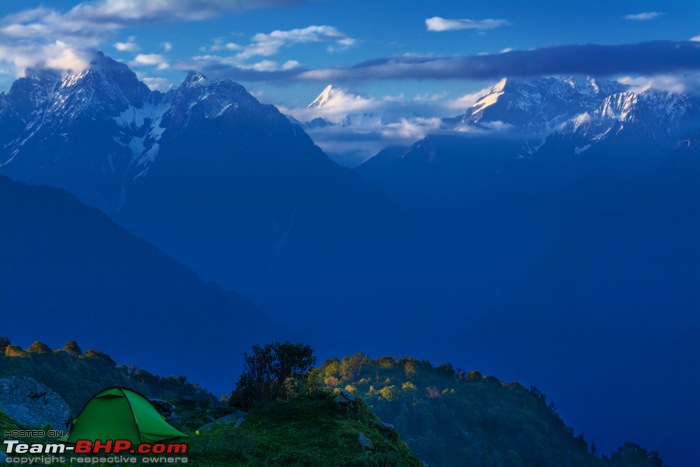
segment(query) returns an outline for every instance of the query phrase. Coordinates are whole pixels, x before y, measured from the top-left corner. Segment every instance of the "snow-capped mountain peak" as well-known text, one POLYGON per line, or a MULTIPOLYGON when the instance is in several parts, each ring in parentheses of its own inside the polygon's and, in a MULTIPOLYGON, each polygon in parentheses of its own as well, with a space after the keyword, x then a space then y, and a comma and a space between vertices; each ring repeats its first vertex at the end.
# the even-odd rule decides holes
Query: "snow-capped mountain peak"
POLYGON ((202 73, 195 71, 190 71, 185 79, 181 85, 181 88, 206 87, 212 83, 202 73))
POLYGON ((504 94, 504 90, 507 82, 507 78, 504 78, 495 85, 489 89, 486 95, 483 96, 479 99, 477 101, 470 109, 473 115, 474 113, 481 112, 486 108, 498 102, 499 97, 504 94))
POLYGON ((599 145, 622 139, 638 145, 648 151, 658 150, 662 151, 669 147, 681 136, 700 127, 700 101, 697 97, 650 88, 643 91, 637 91, 620 82, 587 76, 566 76, 526 79, 503 79, 491 88, 459 117, 443 120, 444 127, 458 131, 507 131, 510 135, 537 141, 540 148, 551 136, 560 153, 567 146, 576 155, 595 150, 599 145))
POLYGON ((375 99, 353 94, 342 88, 335 88, 329 84, 306 108, 297 112, 297 116, 301 119, 303 127, 309 130, 316 130, 328 127, 351 127, 356 129, 381 126, 383 122, 382 114, 375 112, 379 105, 375 99))
POLYGON ((7 94, 0 94, 0 167, 5 174, 34 183, 52 184, 70 189, 84 200, 109 212, 117 211, 124 201, 130 184, 148 174, 167 141, 192 132, 210 120, 226 119, 225 126, 232 128, 238 125, 268 125, 293 134, 292 127, 274 107, 263 105, 240 85, 229 80, 213 81, 197 72, 191 72, 179 88, 164 94, 149 89, 128 66, 97 52, 86 68, 80 71, 62 73, 51 70, 27 70, 26 76, 17 80, 7 94), (94 180, 94 186, 80 185, 79 180, 94 180))
POLYGON ((328 85, 315 100, 308 105, 307 108, 315 108, 322 107, 328 104, 332 97, 333 89, 332 85, 328 85))
POLYGON ((487 128, 495 123, 506 124, 515 131, 534 136, 544 137, 553 131, 564 128, 582 128, 580 116, 585 114, 588 124, 591 120, 618 121, 635 121, 647 117, 670 122, 677 121, 692 107, 696 106, 693 99, 675 94, 652 90, 641 93, 634 92, 627 86, 619 82, 581 76, 567 76, 559 78, 552 77, 529 79, 504 79, 492 87, 458 119, 446 119, 445 124, 457 130, 464 130, 470 127, 487 128))
POLYGON ((16 112, 23 116, 25 120, 29 118, 29 115, 41 108, 54 92, 55 88, 61 79, 61 74, 53 70, 47 70, 27 69, 25 73, 25 77, 19 79, 14 82, 6 98, 10 100, 10 104, 16 112))
POLYGON ((202 119, 215 119, 231 113, 240 114, 264 107, 256 98, 247 92, 243 86, 230 80, 217 81, 209 79, 199 72, 190 72, 177 90, 173 92, 172 104, 166 116, 171 125, 177 127, 187 126, 192 122, 202 119))

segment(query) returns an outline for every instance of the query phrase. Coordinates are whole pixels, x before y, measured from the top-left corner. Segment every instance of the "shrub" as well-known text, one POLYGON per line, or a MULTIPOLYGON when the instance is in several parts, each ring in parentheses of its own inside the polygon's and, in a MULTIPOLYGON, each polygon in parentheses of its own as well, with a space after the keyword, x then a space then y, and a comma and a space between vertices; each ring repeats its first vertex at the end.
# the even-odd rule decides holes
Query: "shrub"
POLYGON ((29 353, 44 354, 50 354, 52 353, 52 349, 47 345, 39 341, 35 341, 34 343, 29 346, 27 350, 29 353))
POLYGON ((76 358, 82 355, 82 349, 80 348, 75 340, 69 340, 66 344, 62 350, 66 351, 68 354, 76 358))
POLYGON ((274 342, 263 346, 255 345, 251 354, 245 353, 245 368, 238 381, 229 401, 231 406, 237 406, 247 410, 259 402, 281 400, 287 400, 303 391, 304 381, 315 361, 311 347, 303 344, 282 343, 274 342))

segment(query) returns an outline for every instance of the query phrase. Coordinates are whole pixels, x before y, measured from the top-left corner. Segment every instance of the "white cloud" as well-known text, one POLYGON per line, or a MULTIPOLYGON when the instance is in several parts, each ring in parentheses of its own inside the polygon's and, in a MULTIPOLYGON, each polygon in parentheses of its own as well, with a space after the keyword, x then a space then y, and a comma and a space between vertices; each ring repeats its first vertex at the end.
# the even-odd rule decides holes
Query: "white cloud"
POLYGON ((247 63, 234 56, 207 55, 194 56, 190 59, 173 64, 175 69, 188 70, 194 69, 202 71, 210 77, 216 79, 223 79, 228 78, 241 81, 253 81, 271 79, 274 77, 283 77, 287 78, 298 74, 297 68, 302 66, 297 60, 288 60, 281 64, 273 60, 264 60, 253 63, 247 63))
POLYGON ((141 49, 140 48, 135 42, 114 42, 113 47, 117 50, 123 52, 137 52, 141 49))
POLYGON ((356 94, 345 88, 332 87, 321 106, 290 108, 279 106, 281 112, 292 116, 302 122, 309 122, 316 118, 321 118, 334 124, 329 126, 312 128, 306 130, 317 144, 334 160, 342 165, 353 166, 362 162, 386 147, 392 145, 409 145, 431 133, 443 131, 441 125, 446 112, 445 101, 448 96, 444 93, 418 95, 410 99, 403 95, 369 96, 356 94))
POLYGON ((215 52, 224 50, 228 50, 237 51, 242 49, 241 45, 231 42, 225 42, 225 38, 221 37, 217 37, 212 40, 212 45, 207 47, 207 46, 200 47, 200 50, 204 52, 215 52))
POLYGON ((253 70, 260 71, 267 71, 265 72, 275 71, 279 69, 279 65, 277 62, 269 60, 262 60, 262 61, 252 64, 251 67, 253 70))
POLYGON ((132 26, 147 23, 157 23, 182 20, 189 21, 197 21, 220 15, 228 11, 240 11, 244 10, 289 5, 289 0, 187 0, 151 0, 147 2, 140 0, 103 0, 83 3, 76 6, 63 16, 68 19, 82 22, 93 25, 115 25, 119 27, 132 26))
POLYGON ((68 70, 80 70, 85 68, 88 62, 87 57, 79 51, 77 51, 67 46, 59 41, 51 47, 50 46, 48 51, 49 55, 46 60, 46 66, 49 68, 68 70))
POLYGON ((330 53, 341 52, 346 50, 357 45, 357 40, 352 38, 346 37, 347 38, 340 39, 335 41, 336 45, 332 45, 328 46, 326 50, 330 53))
POLYGON ((406 142, 414 142, 423 138, 430 132, 439 129, 441 125, 441 119, 437 118, 417 118, 410 120, 403 117, 399 122, 387 124, 383 126, 381 131, 383 136, 387 138, 409 140, 406 142))
POLYGON ((623 18, 627 20, 638 21, 646 21, 655 19, 665 14, 664 12, 642 12, 640 13, 627 15, 623 18))
POLYGON ((262 61, 255 63, 251 65, 241 65, 244 67, 257 71, 269 72, 280 71, 286 71, 291 70, 300 66, 300 63, 294 60, 290 60, 286 62, 281 65, 278 62, 270 60, 262 60, 262 61))
POLYGON ((334 44, 326 50, 330 52, 342 50, 357 44, 356 40, 347 36, 334 27, 325 25, 319 26, 312 26, 288 30, 276 30, 269 33, 258 33, 252 36, 250 43, 244 45, 232 42, 226 42, 226 38, 220 37, 213 39, 211 45, 199 48, 204 52, 220 52, 233 51, 235 55, 225 56, 225 54, 207 54, 193 57, 174 65, 178 68, 185 69, 195 68, 215 76, 230 77, 244 81, 287 78, 295 74, 294 70, 301 68, 301 64, 295 60, 288 60, 281 64, 276 61, 269 59, 254 61, 256 57, 271 57, 279 53, 282 48, 298 44, 329 42, 334 44), (261 72, 256 77, 255 72, 261 72))
POLYGON ((700 72, 689 72, 691 71, 682 74, 666 75, 663 74, 651 76, 622 77, 618 81, 624 84, 631 86, 631 90, 638 93, 646 91, 650 89, 675 93, 685 93, 700 94, 700 72))
POLYGON ((283 31, 284 30, 276 30, 269 33, 261 33, 255 34, 252 38, 252 43, 243 47, 241 52, 237 56, 240 60, 245 60, 254 56, 271 56, 277 54, 281 48, 290 46, 296 44, 326 42, 331 42, 337 44, 337 48, 333 49, 334 51, 350 47, 356 44, 355 40, 347 36, 334 27, 325 25, 318 26, 314 25, 305 28, 301 28, 283 31))
POLYGON ((695 36, 689 39, 691 40, 689 41, 700 42, 700 35, 696 35, 698 36, 695 36))
POLYGON ((0 63, 4 63, 10 66, 15 72, 17 76, 22 76, 27 68, 40 67, 47 67, 62 70, 68 70, 79 71, 84 69, 90 61, 91 53, 80 49, 76 49, 61 41, 50 42, 52 43, 40 44, 20 44, 0 45, 0 57, 3 57, 0 63))
POLYGON ((436 16, 435 17, 427 18, 425 22, 428 31, 440 32, 452 30, 473 29, 491 29, 507 25, 509 24, 507 20, 499 19, 486 19, 482 20, 460 19, 448 19, 436 16))
POLYGON ((2 28, 1 31, 3 35, 13 38, 20 38, 24 39, 45 37, 47 35, 51 32, 48 26, 42 24, 35 23, 27 25, 19 24, 11 24, 2 28))
POLYGON ((163 55, 157 54, 138 54, 130 64, 130 65, 135 66, 143 65, 148 66, 154 66, 158 68, 156 69, 163 70, 169 68, 169 64, 167 60, 163 55))
POLYGON ((167 41, 162 44, 163 49, 166 53, 171 51, 173 47, 173 45, 171 42, 167 42, 167 41))
POLYGON ((301 65, 298 61, 294 60, 288 60, 282 65, 281 70, 285 71, 294 69, 300 66, 301 65))
POLYGON ((436 117, 444 117, 454 115, 455 111, 462 113, 479 99, 488 93, 491 88, 485 88, 473 93, 454 99, 449 99, 448 93, 444 92, 432 94, 419 94, 412 97, 401 95, 369 96, 356 94, 345 88, 332 86, 321 106, 288 108, 280 106, 281 111, 292 116, 302 122, 308 122, 316 118, 322 118, 336 124, 342 124, 348 121, 348 116, 365 116, 364 121, 384 125, 391 123, 398 123, 402 120, 413 122, 417 119, 423 119, 420 126, 424 126, 436 117), (367 118, 372 114, 377 118, 367 118))
MULTIPOLYGON (((47 63, 76 65, 85 60, 72 60, 67 57, 89 54, 89 49, 98 47, 106 41, 112 39, 123 28, 174 21, 197 21, 223 14, 229 11, 288 6, 291 0, 151 0, 147 2, 140 0, 94 0, 81 3, 65 12, 43 7, 25 10, 0 18, 0 70, 11 66, 16 76, 23 74, 26 63, 32 66, 47 66, 47 63), (52 55, 57 47, 61 49, 59 55, 52 55)), ((114 47, 123 51, 134 52, 138 50, 130 41, 115 43, 114 47)), ((308 0, 296 0, 295 3, 302 3, 308 0)), ((169 46, 164 44, 164 50, 168 52, 169 46)))
POLYGON ((43 7, 39 7, 34 9, 24 10, 17 13, 10 14, 4 17, 4 21, 10 23, 20 23, 32 21, 37 20, 47 15, 51 10, 43 7))
POLYGON ((481 122, 481 125, 485 127, 490 130, 498 132, 504 132, 509 130, 513 128, 513 125, 499 120, 492 121, 486 122, 481 122))
POLYGON ((356 45, 356 40, 352 38, 346 37, 347 38, 340 39, 336 41, 336 42, 342 46, 348 47, 352 47, 356 45))
POLYGON ((139 0, 97 0, 80 3, 65 13, 60 13, 55 9, 41 8, 32 9, 6 16, 3 21, 9 24, 1 29, 4 35, 17 38, 36 38, 49 33, 53 36, 64 36, 103 38, 110 33, 123 28, 147 24, 175 21, 199 21, 231 11, 289 5, 289 0, 265 0, 261 1, 245 0, 153 0, 146 2, 139 0))
POLYGON ((358 126, 342 126, 338 125, 307 129, 314 142, 326 152, 332 160, 342 165, 352 167, 360 164, 388 146, 409 146, 429 134, 445 131, 440 129, 441 122, 440 118, 429 118, 414 117, 410 118, 403 118, 386 124, 376 119, 372 125, 358 126))
POLYGON ((165 78, 159 77, 139 77, 151 90, 156 90, 164 92, 172 88, 173 85, 171 81, 165 78))
POLYGON ((302 122, 307 122, 317 118, 322 118, 335 123, 340 124, 349 114, 364 113, 371 112, 377 110, 382 103, 380 100, 370 97, 365 97, 350 93, 347 89, 333 87, 330 92, 328 98, 322 106, 309 108, 296 108, 284 109, 283 112, 290 114, 302 122))

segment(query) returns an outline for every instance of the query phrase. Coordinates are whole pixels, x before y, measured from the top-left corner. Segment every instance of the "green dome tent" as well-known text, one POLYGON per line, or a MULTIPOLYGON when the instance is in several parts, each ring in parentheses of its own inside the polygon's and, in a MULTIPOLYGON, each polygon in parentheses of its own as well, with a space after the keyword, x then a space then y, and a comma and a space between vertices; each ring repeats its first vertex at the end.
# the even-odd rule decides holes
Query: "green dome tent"
POLYGON ((79 440, 103 441, 110 440, 128 440, 134 445, 142 443, 154 443, 173 438, 187 436, 168 424, 163 417, 144 396, 130 389, 115 387, 101 391, 90 399, 75 420, 69 434, 65 437, 65 441, 73 443, 79 440))

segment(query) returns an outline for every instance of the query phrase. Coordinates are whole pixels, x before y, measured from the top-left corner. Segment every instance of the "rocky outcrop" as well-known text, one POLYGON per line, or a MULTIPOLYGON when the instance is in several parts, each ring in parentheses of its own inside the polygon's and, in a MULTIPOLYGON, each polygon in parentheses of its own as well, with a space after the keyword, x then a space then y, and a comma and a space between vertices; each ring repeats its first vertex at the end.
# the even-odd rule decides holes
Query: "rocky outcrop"
POLYGON ((175 413, 175 405, 165 400, 161 399, 149 399, 149 401, 160 414, 168 420, 172 420, 178 418, 175 413))
POLYGON ((364 433, 359 433, 358 435, 358 439, 361 446, 364 451, 372 451, 374 450, 374 446, 370 438, 363 434, 364 433))
POLYGON ((0 379, 0 410, 19 423, 28 427, 36 428, 49 426, 53 429, 59 430, 64 429, 71 416, 71 411, 68 405, 56 392, 32 378, 20 376, 12 376, 0 379))
POLYGON ((201 427, 196 431, 200 432, 204 432, 209 431, 226 426, 231 426, 232 424, 234 428, 238 428, 246 419, 246 413, 239 410, 231 414, 206 424, 201 427))
POLYGON ((342 389, 338 394, 335 399, 335 403, 336 402, 340 404, 350 404, 355 402, 355 396, 348 391, 344 389, 342 389))

